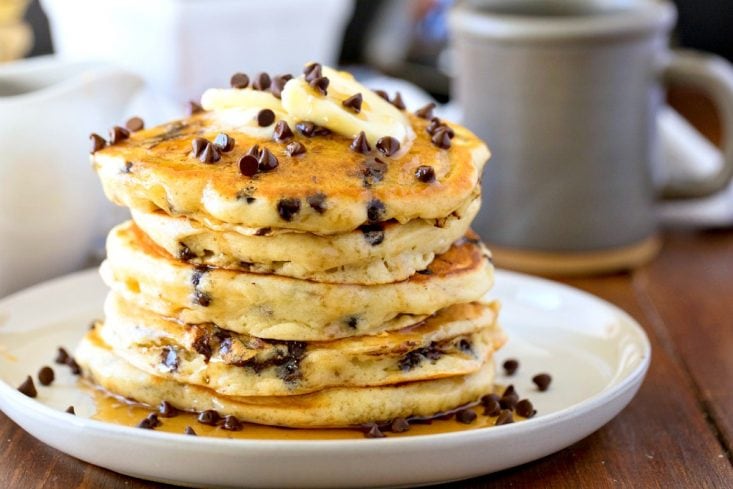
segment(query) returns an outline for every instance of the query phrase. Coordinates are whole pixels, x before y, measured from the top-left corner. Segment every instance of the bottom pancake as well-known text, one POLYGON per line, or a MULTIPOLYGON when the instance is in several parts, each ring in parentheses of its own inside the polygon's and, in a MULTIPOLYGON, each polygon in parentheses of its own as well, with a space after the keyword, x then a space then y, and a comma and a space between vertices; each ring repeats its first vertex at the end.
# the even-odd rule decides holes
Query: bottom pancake
POLYGON ((431 416, 475 401, 493 389, 494 367, 491 359, 478 371, 472 374, 425 381, 419 381, 379 387, 331 388, 303 395, 285 396, 228 397, 219 395, 206 388, 177 382, 171 379, 155 376, 139 370, 116 356, 93 330, 87 333, 76 351, 76 359, 88 380, 113 393, 154 407, 164 400, 181 410, 197 412, 213 409, 224 415, 233 415, 243 421, 268 425, 302 428, 330 428, 345 427, 409 416, 431 416))

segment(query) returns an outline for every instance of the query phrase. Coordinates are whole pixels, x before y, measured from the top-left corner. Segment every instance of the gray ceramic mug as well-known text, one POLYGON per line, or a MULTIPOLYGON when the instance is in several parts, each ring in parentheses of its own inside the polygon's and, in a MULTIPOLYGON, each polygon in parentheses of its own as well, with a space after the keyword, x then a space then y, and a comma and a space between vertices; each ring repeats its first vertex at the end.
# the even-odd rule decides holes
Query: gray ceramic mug
POLYGON ((652 257, 658 248, 654 202, 658 199, 704 197, 725 188, 733 175, 733 71, 726 61, 705 53, 668 51, 667 40, 677 14, 671 3, 650 0, 591 1, 587 0, 479 0, 459 3, 450 14, 456 65, 455 93, 463 111, 465 124, 490 144, 493 155, 483 179, 483 209, 473 226, 494 249, 500 265, 540 272, 574 272, 597 271, 634 266, 652 257), (725 163, 718 173, 705 180, 680 183, 659 190, 652 183, 651 168, 657 152, 656 115, 662 101, 663 85, 669 82, 692 85, 708 93, 717 106, 725 128, 724 149, 725 163))

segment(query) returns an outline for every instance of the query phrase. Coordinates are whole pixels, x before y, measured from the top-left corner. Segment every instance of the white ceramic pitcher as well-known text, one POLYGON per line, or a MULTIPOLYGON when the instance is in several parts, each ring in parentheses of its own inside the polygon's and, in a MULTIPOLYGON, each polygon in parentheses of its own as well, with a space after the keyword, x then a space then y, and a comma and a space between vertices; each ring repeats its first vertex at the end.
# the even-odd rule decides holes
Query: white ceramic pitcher
POLYGON ((98 181, 89 164, 89 133, 95 131, 106 134, 106 129, 115 121, 120 121, 131 97, 141 85, 141 79, 127 72, 97 63, 72 63, 59 61, 53 57, 47 57, 0 65, 0 297, 36 282, 78 269, 90 259, 95 241, 103 230, 104 214, 112 209, 104 200, 98 181))

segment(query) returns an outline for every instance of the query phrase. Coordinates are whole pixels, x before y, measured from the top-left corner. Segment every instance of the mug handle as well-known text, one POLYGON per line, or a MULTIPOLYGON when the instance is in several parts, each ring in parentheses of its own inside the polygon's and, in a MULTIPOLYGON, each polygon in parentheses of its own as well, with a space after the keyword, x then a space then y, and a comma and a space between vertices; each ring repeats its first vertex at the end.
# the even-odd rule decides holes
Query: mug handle
POLYGON ((674 84, 685 85, 699 88, 709 96, 718 109, 724 130, 721 167, 717 172, 703 179, 682 182, 678 181, 670 182, 661 189, 660 195, 661 199, 688 199, 705 197, 721 191, 726 188, 733 178, 733 66, 721 57, 692 50, 674 50, 662 72, 662 79, 665 85, 674 84))

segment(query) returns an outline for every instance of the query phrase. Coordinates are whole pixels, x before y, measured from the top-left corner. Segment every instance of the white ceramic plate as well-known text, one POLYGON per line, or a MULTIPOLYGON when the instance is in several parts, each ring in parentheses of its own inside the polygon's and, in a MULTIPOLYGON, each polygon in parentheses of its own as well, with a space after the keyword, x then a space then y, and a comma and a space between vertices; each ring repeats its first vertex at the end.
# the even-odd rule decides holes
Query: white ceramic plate
POLYGON ((73 348, 93 318, 99 317, 105 290, 95 271, 86 271, 41 285, 0 301, 0 408, 29 433, 45 443, 82 460, 135 477, 184 485, 214 487, 370 487, 423 485, 473 477, 532 461, 561 449, 585 437, 609 421, 631 400, 642 382, 650 361, 650 343, 639 325, 623 311, 591 295, 560 284, 523 275, 498 271, 493 295, 503 302, 502 323, 510 338, 497 361, 513 356, 521 360, 521 370, 510 380, 499 376, 498 382, 514 382, 519 392, 529 396, 540 413, 532 420, 503 426, 452 433, 399 438, 309 441, 235 440, 184 436, 125 427, 87 419, 94 409, 89 398, 74 386, 75 380, 66 368, 56 368, 57 380, 51 387, 40 388, 37 399, 27 398, 15 389, 27 375, 52 362, 58 344, 73 348), (540 370, 552 373, 554 381, 548 392, 537 393, 529 378, 540 370), (76 406, 78 417, 62 413, 69 404, 76 406))

